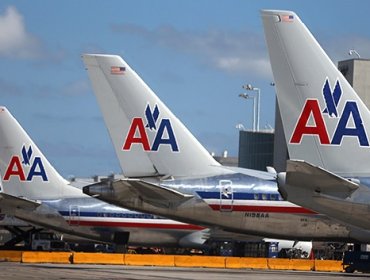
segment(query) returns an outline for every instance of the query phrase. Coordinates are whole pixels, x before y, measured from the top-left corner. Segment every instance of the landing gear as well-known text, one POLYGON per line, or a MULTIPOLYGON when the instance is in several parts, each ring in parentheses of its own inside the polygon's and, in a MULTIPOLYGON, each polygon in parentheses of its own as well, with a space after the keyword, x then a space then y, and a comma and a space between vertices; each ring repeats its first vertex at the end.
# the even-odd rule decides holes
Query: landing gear
POLYGON ((21 227, 11 226, 7 226, 3 227, 10 232, 15 236, 4 244, 1 248, 2 249, 16 249, 20 247, 15 245, 22 243, 20 242, 24 242, 24 247, 22 247, 22 249, 26 248, 29 249, 30 247, 30 239, 32 235, 33 234, 38 232, 42 230, 41 228, 36 229, 34 227, 26 229, 27 230, 19 228, 21 227))
POLYGON ((115 251, 118 253, 125 253, 127 249, 127 245, 129 240, 129 232, 115 232, 114 235, 113 241, 115 244, 115 251))

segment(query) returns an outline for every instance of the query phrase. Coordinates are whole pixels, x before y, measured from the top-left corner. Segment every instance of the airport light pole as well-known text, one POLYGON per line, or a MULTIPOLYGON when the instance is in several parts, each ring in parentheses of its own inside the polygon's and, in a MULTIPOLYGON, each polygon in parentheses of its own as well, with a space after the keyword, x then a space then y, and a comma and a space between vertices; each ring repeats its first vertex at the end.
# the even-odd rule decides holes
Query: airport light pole
POLYGON ((241 93, 240 95, 239 93, 239 97, 246 99, 253 99, 253 131, 256 131, 256 96, 253 96, 245 93, 241 93))
POLYGON ((256 130, 259 131, 260 123, 260 88, 255 87, 250 84, 246 84, 248 85, 244 85, 243 88, 249 91, 255 91, 257 95, 257 104, 256 123, 256 130))
POLYGON ((359 53, 354 49, 350 49, 348 53, 350 56, 355 55, 358 57, 359 60, 361 58, 359 53))

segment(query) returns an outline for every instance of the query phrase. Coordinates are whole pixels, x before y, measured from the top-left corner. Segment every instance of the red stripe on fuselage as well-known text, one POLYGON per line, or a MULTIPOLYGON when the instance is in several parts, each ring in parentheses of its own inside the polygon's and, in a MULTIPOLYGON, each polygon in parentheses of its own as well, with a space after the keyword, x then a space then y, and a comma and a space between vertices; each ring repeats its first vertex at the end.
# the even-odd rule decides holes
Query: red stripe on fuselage
POLYGON ((135 227, 139 228, 164 229, 173 229, 194 230, 201 230, 206 229, 203 227, 194 225, 186 224, 166 224, 146 223, 124 222, 117 222, 97 221, 75 220, 69 220, 71 221, 66 220, 68 221, 70 225, 91 226, 113 227, 130 227, 134 228, 135 227))
MULTIPOLYGON (((240 212, 261 212, 276 213, 297 214, 318 214, 315 212, 301 207, 277 206, 258 206, 236 205, 222 205, 222 210, 226 210, 224 209, 240 212)), ((220 205, 218 204, 214 204, 216 205, 208 205, 214 210, 220 210, 220 205)))

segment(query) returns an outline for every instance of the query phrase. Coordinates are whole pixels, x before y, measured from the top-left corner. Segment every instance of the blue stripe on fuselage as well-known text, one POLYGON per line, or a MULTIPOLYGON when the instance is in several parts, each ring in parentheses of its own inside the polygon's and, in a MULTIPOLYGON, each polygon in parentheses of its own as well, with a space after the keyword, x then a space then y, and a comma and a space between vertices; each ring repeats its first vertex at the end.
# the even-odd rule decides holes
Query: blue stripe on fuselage
MULTIPOLYGON (((146 219, 166 219, 161 217, 149 214, 141 213, 123 213, 103 212, 81 212, 83 211, 79 212, 77 216, 84 217, 95 217, 116 218, 127 218, 146 219)), ((70 216, 70 211, 59 211, 59 213, 63 216, 70 216)))
MULTIPOLYGON (((283 200, 281 196, 279 194, 275 193, 254 193, 238 192, 234 192, 232 196, 230 195, 227 196, 223 194, 221 199, 229 199, 233 198, 235 200, 263 200, 278 201, 283 200)), ((198 191, 197 194, 203 199, 220 199, 220 192, 214 192, 198 191)))

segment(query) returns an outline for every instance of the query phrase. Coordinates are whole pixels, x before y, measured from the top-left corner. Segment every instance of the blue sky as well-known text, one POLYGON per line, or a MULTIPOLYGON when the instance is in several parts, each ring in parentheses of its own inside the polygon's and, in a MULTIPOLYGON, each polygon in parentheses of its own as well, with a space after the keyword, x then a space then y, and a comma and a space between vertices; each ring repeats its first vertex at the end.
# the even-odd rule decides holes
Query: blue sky
POLYGON ((263 9, 285 9, 294 10, 313 33, 335 63, 339 60, 348 59, 348 49, 356 49, 363 58, 370 58, 370 32, 369 1, 235 1, 211 1, 205 0, 171 1, 167 0, 149 1, 56 1, 0 1, 0 88, 1 104, 9 109, 60 173, 64 176, 79 176, 104 175, 121 171, 80 56, 84 52, 120 54, 139 74, 210 152, 221 154, 223 150, 228 150, 230 155, 236 156, 238 148, 238 131, 235 126, 240 123, 246 128, 252 128, 252 102, 237 97, 242 91, 242 85, 249 83, 261 89, 261 127, 274 126, 275 89, 270 86, 272 78, 259 11, 263 9))

